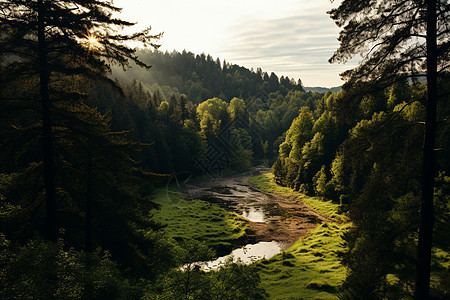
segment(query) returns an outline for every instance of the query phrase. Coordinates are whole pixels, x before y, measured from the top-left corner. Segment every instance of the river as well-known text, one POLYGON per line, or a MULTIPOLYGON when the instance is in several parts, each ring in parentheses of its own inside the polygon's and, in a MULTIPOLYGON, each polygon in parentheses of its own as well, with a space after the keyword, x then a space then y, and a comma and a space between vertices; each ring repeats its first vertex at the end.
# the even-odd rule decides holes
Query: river
POLYGON ((322 221, 331 221, 327 218, 306 205, 298 198, 293 196, 288 197, 259 190, 247 181, 251 177, 271 170, 267 168, 255 168, 250 171, 241 174, 219 178, 212 178, 199 182, 194 185, 185 184, 181 188, 186 198, 198 199, 216 204, 228 210, 238 213, 249 221, 251 232, 246 238, 242 247, 235 249, 229 254, 213 261, 199 263, 204 270, 211 270, 216 269, 230 259, 248 264, 264 258, 268 259, 288 248, 298 239, 304 237, 322 221))

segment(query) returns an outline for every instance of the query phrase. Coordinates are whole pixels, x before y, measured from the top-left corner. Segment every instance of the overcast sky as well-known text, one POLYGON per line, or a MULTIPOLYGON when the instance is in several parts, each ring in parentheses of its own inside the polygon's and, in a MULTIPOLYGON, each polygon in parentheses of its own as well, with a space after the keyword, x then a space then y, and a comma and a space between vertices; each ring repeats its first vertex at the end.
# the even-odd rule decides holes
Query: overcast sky
POLYGON ((320 86, 329 87, 338 86, 343 83, 338 74, 356 64, 328 64, 329 59, 338 46, 337 38, 339 30, 326 12, 338 4, 331 4, 329 0, 228 0, 224 1, 204 0, 115 0, 113 4, 123 8, 121 19, 138 22, 136 29, 152 26, 154 33, 164 32, 161 50, 186 50, 197 54, 204 53, 228 62, 255 69, 260 66, 267 73, 274 72, 279 76, 285 75, 296 79, 300 78, 305 86, 320 86))

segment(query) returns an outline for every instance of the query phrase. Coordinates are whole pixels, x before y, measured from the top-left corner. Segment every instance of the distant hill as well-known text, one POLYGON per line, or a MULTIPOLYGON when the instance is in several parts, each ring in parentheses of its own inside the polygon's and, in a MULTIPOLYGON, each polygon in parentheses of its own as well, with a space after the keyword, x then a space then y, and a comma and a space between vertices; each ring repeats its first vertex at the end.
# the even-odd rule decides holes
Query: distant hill
POLYGON ((341 86, 339 86, 337 87, 328 88, 322 87, 303 87, 305 91, 309 91, 314 92, 324 93, 328 91, 335 92, 339 92, 341 90, 341 86))
POLYGON ((134 79, 141 82, 144 88, 151 92, 159 89, 166 97, 172 94, 185 94, 187 98, 195 103, 199 103, 209 98, 216 97, 229 101, 234 97, 245 99, 253 98, 267 99, 271 93, 280 92, 284 97, 291 91, 304 91, 300 79, 296 80, 285 76, 278 77, 275 73, 263 72, 260 68, 256 70, 250 69, 213 58, 209 55, 202 54, 196 55, 190 52, 163 52, 147 50, 138 50, 137 54, 141 60, 153 66, 150 70, 135 67, 124 73, 119 67, 113 68, 113 78, 126 82, 134 79))

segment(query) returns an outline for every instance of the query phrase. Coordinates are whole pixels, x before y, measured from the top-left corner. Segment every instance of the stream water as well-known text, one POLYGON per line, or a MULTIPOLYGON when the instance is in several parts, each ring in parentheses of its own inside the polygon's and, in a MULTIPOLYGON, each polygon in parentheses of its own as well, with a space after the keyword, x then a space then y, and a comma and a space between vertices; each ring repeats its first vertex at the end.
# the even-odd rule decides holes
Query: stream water
MULTIPOLYGON (((253 244, 248 244, 240 248, 235 249, 229 254, 218 258, 212 261, 204 262, 200 262, 199 265, 205 271, 215 270, 231 261, 249 264, 262 259, 268 259, 279 253, 283 250, 281 243, 274 241, 263 241, 253 244)), ((264 223, 269 221, 264 208, 259 205, 255 205, 259 201, 249 201, 247 200, 258 198, 266 198, 265 195, 260 192, 256 192, 248 187, 239 185, 239 188, 227 189, 224 194, 217 193, 217 189, 214 193, 216 197, 225 198, 229 201, 235 202, 239 198, 239 204, 235 206, 235 210, 242 216, 252 222, 260 223, 264 223)))
MULTIPOLYGON (((248 184, 248 178, 255 174, 250 173, 226 178, 215 178, 198 186, 185 186, 183 191, 188 199, 198 199, 216 204, 226 209, 237 213, 250 221, 251 232, 249 241, 255 242, 236 249, 227 255, 218 258, 213 261, 197 263, 204 270, 215 270, 230 260, 236 262, 240 261, 246 265, 264 258, 268 259, 281 252, 291 245, 301 236, 306 236, 315 225, 321 217, 302 203, 290 198, 282 197, 274 197, 271 193, 266 193, 248 184)), ((260 170, 264 172, 268 170, 260 170)))
POLYGON ((249 244, 240 248, 233 250, 231 254, 221 257, 220 257, 213 261, 203 262, 199 263, 200 267, 205 271, 216 270, 221 266, 225 265, 227 261, 240 262, 245 264, 249 264, 262 259, 268 259, 281 252, 282 248, 280 244, 275 241, 270 242, 261 242, 254 244, 249 244))

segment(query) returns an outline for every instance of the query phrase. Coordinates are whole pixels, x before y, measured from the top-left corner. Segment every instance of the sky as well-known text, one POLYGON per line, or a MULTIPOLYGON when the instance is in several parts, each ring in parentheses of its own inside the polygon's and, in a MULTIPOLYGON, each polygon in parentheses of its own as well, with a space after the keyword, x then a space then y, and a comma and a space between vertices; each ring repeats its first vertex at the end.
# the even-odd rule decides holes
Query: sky
POLYGON ((184 50, 199 54, 204 53, 228 62, 255 69, 260 67, 267 73, 275 72, 279 77, 283 75, 302 80, 304 86, 314 86, 331 87, 343 85, 338 74, 356 65, 357 61, 353 60, 346 64, 331 64, 327 62, 339 45, 337 40, 339 29, 325 12, 338 5, 327 0, 228 0, 224 1, 204 0, 114 0, 114 5, 123 8, 120 18, 139 23, 132 29, 137 30, 151 26, 153 33, 165 32, 160 42, 162 51, 184 50))

